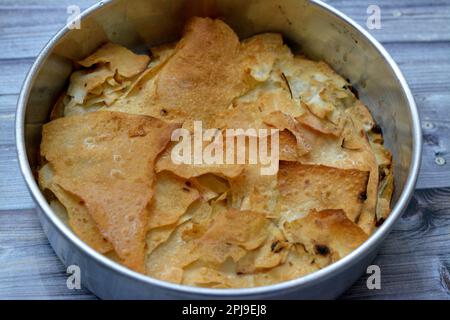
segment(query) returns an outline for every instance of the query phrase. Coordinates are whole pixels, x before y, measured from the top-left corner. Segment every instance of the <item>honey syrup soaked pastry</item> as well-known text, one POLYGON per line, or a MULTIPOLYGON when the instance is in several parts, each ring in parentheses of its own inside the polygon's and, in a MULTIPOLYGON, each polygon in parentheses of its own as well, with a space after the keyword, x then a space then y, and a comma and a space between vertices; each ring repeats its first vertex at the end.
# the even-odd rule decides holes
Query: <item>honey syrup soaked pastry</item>
POLYGON ((169 141, 171 132, 177 127, 149 117, 129 115, 123 113, 95 112, 84 115, 57 119, 44 126, 41 148, 41 155, 54 167, 54 183, 81 199, 104 237, 111 243, 124 264, 138 271, 143 271, 144 253, 144 240, 147 229, 147 212, 145 208, 152 196, 154 175, 153 168, 155 159, 169 141))
POLYGON ((41 150, 43 160, 38 176, 40 185, 54 208, 63 213, 74 232, 91 247, 128 267, 155 278, 181 284, 214 288, 254 287, 273 284, 297 278, 325 267, 347 255, 361 245, 388 216, 394 187, 392 156, 384 145, 382 131, 349 82, 322 61, 314 61, 292 52, 278 33, 262 33, 241 40, 225 22, 216 19, 193 17, 186 24, 179 41, 150 48, 148 54, 138 54, 118 44, 106 43, 84 59, 75 63, 76 69, 52 110, 51 122, 44 126, 41 150), (252 142, 257 146, 256 164, 249 151, 252 142), (267 151, 265 157, 271 164, 263 163, 260 150, 267 151), (198 122, 203 127, 199 137, 195 135, 198 122), (265 140, 266 148, 260 149, 265 140))

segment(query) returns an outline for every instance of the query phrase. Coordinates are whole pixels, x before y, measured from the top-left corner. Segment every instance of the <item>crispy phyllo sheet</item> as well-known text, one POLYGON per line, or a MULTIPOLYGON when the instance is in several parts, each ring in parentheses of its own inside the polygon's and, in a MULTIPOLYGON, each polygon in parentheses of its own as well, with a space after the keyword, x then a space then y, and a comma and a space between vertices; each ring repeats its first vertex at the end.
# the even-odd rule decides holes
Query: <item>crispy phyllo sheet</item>
POLYGON ((349 219, 343 210, 324 210, 320 211, 312 210, 305 216, 283 224, 283 228, 287 238, 290 242, 303 244, 308 252, 319 257, 329 257, 332 262, 339 260, 350 253, 365 241, 368 237, 366 233, 356 224, 349 219))
POLYGON ((154 173, 153 168, 155 159, 169 141, 172 130, 177 127, 153 118, 112 112, 95 112, 84 115, 57 119, 44 126, 41 148, 41 154, 54 168, 54 182, 67 192, 76 196, 84 204, 103 236, 110 242, 125 265, 137 271, 143 271, 144 253, 144 240, 147 229, 148 217, 145 209, 153 194, 154 173))
POLYGON ((101 47, 91 55, 77 63, 85 67, 90 67, 96 64, 107 64, 109 68, 113 73, 117 72, 121 76, 128 78, 132 77, 140 73, 146 69, 150 61, 150 57, 146 55, 138 55, 124 47, 113 43, 107 43, 101 47))
POLYGON ((299 163, 287 162, 281 162, 278 177, 278 183, 280 191, 279 206, 282 215, 285 219, 290 220, 305 216, 311 210, 339 209, 343 210, 349 219, 354 222, 359 218, 363 204, 366 199, 367 185, 370 172, 353 169, 342 169, 318 165, 307 165, 299 163))
POLYGON ((67 87, 56 102, 51 114, 51 122, 44 126, 41 150, 43 160, 38 176, 40 185, 51 204, 83 241, 111 259, 150 276, 175 283, 214 288, 250 287, 268 285, 297 278, 325 267, 356 249, 388 217, 394 186, 392 156, 385 146, 382 131, 350 82, 339 75, 325 61, 313 61, 292 52, 278 33, 263 33, 241 40, 227 24, 217 19, 193 17, 187 22, 179 41, 150 48, 149 55, 139 55, 118 44, 107 43, 78 63, 67 87))
POLYGON ((156 171, 159 172, 166 170, 186 179, 188 179, 210 173, 220 176, 230 178, 238 176, 242 171, 244 167, 242 164, 226 164, 226 137, 215 138, 210 141, 201 141, 201 155, 203 159, 204 151, 207 147, 211 151, 211 161, 207 162, 202 160, 197 163, 196 156, 195 139, 193 138, 190 142, 186 142, 182 138, 180 142, 171 142, 158 159, 156 166, 156 171), (215 150, 219 151, 217 153, 213 152, 215 150), (217 157, 214 155, 221 155, 217 157))
POLYGON ((50 190, 60 203, 65 208, 68 218, 68 224, 77 235, 90 246, 100 253, 106 253, 112 250, 112 246, 100 232, 98 228, 82 200, 76 196, 66 191, 57 184, 53 182, 54 174, 51 164, 48 163, 41 167, 38 173, 40 187, 45 190, 46 189, 50 190))
POLYGON ((168 225, 175 224, 191 204, 200 197, 198 190, 193 187, 188 181, 177 176, 167 171, 158 173, 154 190, 154 196, 151 203, 148 208, 149 212, 149 220, 148 224, 150 229, 168 225))

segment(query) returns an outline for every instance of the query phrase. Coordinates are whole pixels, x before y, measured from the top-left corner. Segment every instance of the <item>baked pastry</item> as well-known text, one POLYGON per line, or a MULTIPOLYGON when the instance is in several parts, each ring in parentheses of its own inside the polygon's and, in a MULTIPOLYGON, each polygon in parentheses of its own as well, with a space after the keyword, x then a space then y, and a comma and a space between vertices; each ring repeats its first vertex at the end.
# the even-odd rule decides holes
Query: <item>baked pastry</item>
POLYGON ((273 284, 309 274, 342 258, 363 243, 388 215, 394 186, 391 154, 384 148, 381 130, 366 107, 355 95, 350 84, 323 62, 317 62, 292 53, 278 33, 265 33, 240 41, 231 28, 222 21, 205 18, 193 18, 187 23, 182 38, 176 43, 151 48, 151 55, 138 55, 117 44, 108 43, 78 63, 79 69, 72 74, 69 85, 58 100, 51 114, 51 121, 44 126, 41 147, 42 162, 38 173, 40 186, 55 209, 81 239, 96 250, 134 270, 162 280, 183 284, 216 288, 249 287, 273 284), (250 150, 251 144, 271 155, 277 154, 273 172, 262 175, 265 163, 253 161, 250 150), (198 123, 209 132, 209 138, 197 141, 174 140, 176 130, 195 134, 198 123), (194 153, 197 147, 209 151, 214 161, 196 162, 194 153), (228 150, 236 143, 227 141, 229 129, 241 143, 229 158, 228 150), (174 156, 182 143, 185 147, 183 155, 194 162, 175 161, 174 156))

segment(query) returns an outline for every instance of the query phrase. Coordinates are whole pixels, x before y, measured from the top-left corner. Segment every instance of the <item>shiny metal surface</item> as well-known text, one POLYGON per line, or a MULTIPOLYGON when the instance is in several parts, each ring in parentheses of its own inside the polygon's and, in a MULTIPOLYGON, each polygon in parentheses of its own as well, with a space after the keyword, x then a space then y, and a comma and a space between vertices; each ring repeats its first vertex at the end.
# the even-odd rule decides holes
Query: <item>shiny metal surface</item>
POLYGON ((112 0, 101 2, 82 13, 81 30, 62 29, 45 47, 31 69, 25 81, 19 98, 16 119, 16 140, 20 166, 28 187, 37 204, 40 221, 56 253, 65 265, 80 265, 83 284, 101 298, 175 298, 179 299, 216 298, 335 298, 351 285, 364 271, 375 255, 379 246, 405 208, 413 192, 420 164, 422 137, 417 109, 407 84, 396 64, 382 46, 363 29, 341 13, 319 1, 293 0, 197 0, 112 0), (338 72, 350 80, 383 129, 386 144, 393 154, 394 158, 396 188, 391 215, 370 239, 349 255, 337 262, 319 271, 301 278, 270 286, 245 289, 211 289, 182 286, 156 280, 134 272, 112 261, 93 250, 85 244, 54 214, 38 187, 33 174, 40 140, 41 125, 47 121, 50 109, 58 94, 66 83, 72 69, 72 60, 82 58, 108 39, 139 51, 149 46, 177 39, 185 20, 193 15, 222 17, 242 37, 266 31, 280 31, 292 47, 315 59, 324 59, 338 72))

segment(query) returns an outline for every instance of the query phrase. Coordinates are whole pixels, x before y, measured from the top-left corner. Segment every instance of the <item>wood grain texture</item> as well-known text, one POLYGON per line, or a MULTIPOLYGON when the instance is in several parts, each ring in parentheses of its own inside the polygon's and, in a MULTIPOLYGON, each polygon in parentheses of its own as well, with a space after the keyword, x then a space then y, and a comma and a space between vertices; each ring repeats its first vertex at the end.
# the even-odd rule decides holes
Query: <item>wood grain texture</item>
MULTIPOLYGON (((367 9, 370 4, 377 4, 381 10, 381 30, 368 30, 383 44, 399 65, 409 83, 419 108, 424 132, 424 148, 423 161, 417 188, 424 189, 416 192, 409 209, 396 225, 394 230, 384 243, 379 255, 374 263, 380 265, 382 273, 382 289, 373 291, 367 289, 365 283, 368 276, 364 276, 342 297, 346 299, 401 298, 449 298, 450 273, 450 76, 450 0, 359 0, 327 0, 329 4, 344 12, 363 26, 366 26, 367 9)), ((77 4, 83 9, 97 2, 96 0, 0 0, 0 267, 0 298, 66 298, 87 299, 96 298, 85 290, 77 291, 68 290, 65 285, 66 277, 65 270, 51 249, 33 210, 34 205, 19 172, 14 143, 14 115, 18 96, 23 81, 36 56, 48 40, 67 22, 67 5, 77 4)))
POLYGON ((7 299, 63 299, 67 298, 74 299, 91 299, 96 297, 86 290, 68 290, 66 283, 67 277, 65 268, 54 253, 41 227, 34 210, 22 210, 20 211, 0 211, 0 298, 7 299))
MULTIPOLYGON (((420 112, 424 134, 424 148, 422 164, 417 187, 422 188, 443 187, 450 186, 450 76, 450 43, 428 43, 426 44, 409 43, 390 43, 385 45, 404 73, 413 93, 420 112), (439 156, 446 162, 443 166, 435 163, 439 156)), ((8 162, 0 164, 0 176, 8 175, 10 184, 0 184, 0 210, 21 208, 21 204, 24 204, 23 208, 31 208, 33 204, 27 192, 18 192, 26 188, 19 172, 15 155, 13 130, 15 106, 20 88, 27 71, 32 63, 32 59, 14 59, 0 60, 0 70, 7 70, 0 73, 0 84, 6 84, 0 87, 0 148, 7 153, 0 156, 8 158, 8 162), (3 64, 9 68, 2 68, 3 64)))
POLYGON ((395 225, 394 229, 383 244, 379 253, 373 264, 380 266, 381 272, 381 290, 368 290, 366 284, 367 276, 363 276, 342 298, 349 299, 450 299, 450 192, 450 188, 443 189, 433 189, 416 191, 408 208, 395 225))
MULTIPOLYGON (((384 242, 377 257, 373 263, 381 268, 381 290, 369 290, 366 285, 367 275, 363 276, 342 298, 351 299, 450 299, 450 188, 416 191, 409 207, 396 224, 388 239, 384 242)), ((64 267, 53 252, 33 210, 23 211, 0 211, 0 283, 0 298, 35 298, 62 299, 68 297, 78 299, 91 299, 96 298, 85 290, 69 290, 66 286, 67 277, 64 267)))
POLYGON ((380 8, 381 18, 381 29, 377 30, 369 30, 378 40, 385 43, 394 42, 445 42, 450 41, 450 24, 445 22, 450 20, 450 2, 446 0, 364 0, 360 1, 348 0, 326 0, 325 2, 345 13, 365 28, 368 15, 367 12, 369 5, 376 5, 380 8))

